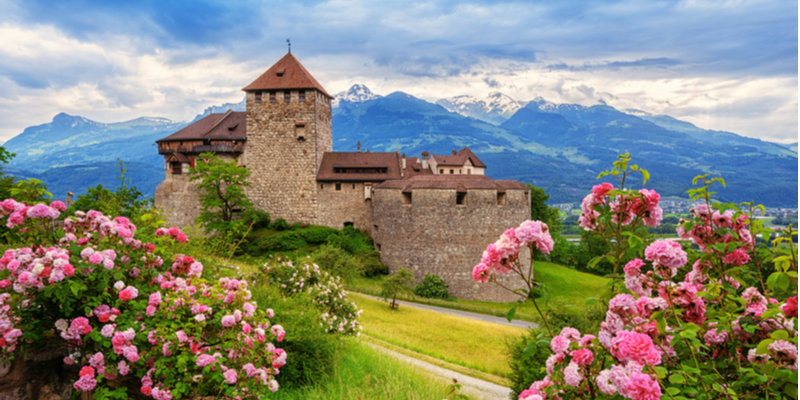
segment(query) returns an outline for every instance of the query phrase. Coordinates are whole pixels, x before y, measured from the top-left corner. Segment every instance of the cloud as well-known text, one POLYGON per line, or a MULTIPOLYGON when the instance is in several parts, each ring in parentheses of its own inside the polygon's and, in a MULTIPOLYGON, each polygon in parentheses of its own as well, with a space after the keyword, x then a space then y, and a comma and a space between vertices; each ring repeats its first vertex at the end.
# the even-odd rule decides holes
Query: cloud
POLYGON ((752 136, 787 138, 797 134, 797 3, 781 1, 713 1, 643 2, 628 0, 595 2, 427 1, 400 4, 365 0, 330 0, 291 2, 222 1, 168 2, 149 0, 138 2, 76 1, 0 1, 0 85, 0 139, 6 139, 63 111, 106 122, 148 115, 186 121, 208 105, 241 100, 241 88, 285 53, 285 39, 291 36, 294 52, 330 93, 344 90, 354 83, 364 83, 382 95, 399 90, 429 100, 461 94, 482 95, 499 88, 520 101, 542 96, 550 100, 591 105, 603 100, 616 107, 643 109, 654 113, 669 112, 712 128, 721 128, 752 136))

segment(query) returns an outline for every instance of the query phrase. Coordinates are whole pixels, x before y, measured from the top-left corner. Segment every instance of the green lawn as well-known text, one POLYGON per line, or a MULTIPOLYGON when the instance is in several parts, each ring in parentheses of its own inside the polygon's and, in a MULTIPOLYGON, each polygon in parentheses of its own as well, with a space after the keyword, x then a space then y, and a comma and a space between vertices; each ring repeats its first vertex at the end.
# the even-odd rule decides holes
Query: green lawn
MULTIPOLYGON (((548 294, 548 298, 539 300, 539 304, 543 312, 554 307, 571 309, 573 305, 578 308, 585 305, 586 299, 596 297, 605 290, 608 279, 561 266, 553 263, 537 261, 534 265, 534 278, 544 286, 548 294)), ((476 312, 498 314, 504 315, 514 303, 501 303, 474 301, 451 298, 445 301, 435 301, 430 304, 454 308, 462 308, 476 312)), ((535 321, 538 315, 532 303, 528 302, 519 306, 517 313, 518 319, 531 320, 535 321)), ((357 288, 364 288, 372 290, 380 290, 380 284, 382 277, 376 278, 359 278, 352 285, 357 288)), ((427 302, 427 299, 417 298, 412 300, 427 302)))
POLYGON ((442 314, 400 305, 399 310, 391 310, 386 302, 378 301, 356 294, 348 296, 363 310, 360 321, 364 329, 361 333, 401 347, 455 364, 505 378, 510 372, 506 357, 506 341, 526 334, 524 329, 484 322, 452 315, 442 314))
MULTIPOLYGON (((449 386, 445 380, 397 360, 374 349, 363 343, 350 339, 337 362, 333 376, 306 387, 295 389, 281 389, 275 393, 265 393, 265 398, 284 399, 329 400, 349 400, 353 399, 370 400, 439 400, 447 397, 449 386)), ((280 383, 280 374, 276 377, 280 383)))

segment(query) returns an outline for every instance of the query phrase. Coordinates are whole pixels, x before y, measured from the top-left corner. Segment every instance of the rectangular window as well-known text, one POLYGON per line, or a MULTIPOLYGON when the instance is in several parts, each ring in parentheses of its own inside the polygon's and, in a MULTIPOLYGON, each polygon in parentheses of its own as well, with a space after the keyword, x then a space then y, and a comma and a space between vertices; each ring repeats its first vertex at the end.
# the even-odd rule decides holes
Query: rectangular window
POLYGON ((342 189, 341 183, 336 183, 335 186, 335 190, 337 191, 341 191, 342 189))
POLYGON ((470 169, 468 169, 467 172, 468 175, 471 175, 472 170, 470 169))
POLYGON ((440 169, 439 172, 440 174, 444 174, 444 170, 442 169, 440 169))
POLYGON ((355 189, 355 184, 353 184, 352 187, 352 189, 355 189))
POLYGON ((504 193, 499 193, 498 191, 497 196, 497 205, 500 206, 504 206, 506 202, 506 194, 504 193))
POLYGON ((261 103, 262 101, 262 93, 256 93, 255 96, 255 103, 261 103))
POLYGON ((411 205, 412 203, 412 193, 410 192, 406 193, 402 193, 403 195, 403 200, 402 204, 405 205, 411 205))
POLYGON ((284 103, 289 103, 291 100, 291 93, 289 91, 285 91, 284 94, 284 103))
POLYGON ((466 197, 467 193, 465 192, 461 192, 457 193, 456 201, 457 205, 465 205, 466 197))
POLYGON ((454 170, 452 169, 450 169, 449 172, 450 174, 454 174, 454 170))
POLYGON ((178 162, 172 162, 171 165, 172 174, 181 174, 182 172, 182 164, 178 162))
POLYGON ((324 189, 324 184, 320 184, 320 189, 324 189))
POLYGON ((298 98, 299 102, 305 102, 306 98, 305 97, 305 91, 301 90, 298 94, 298 98))
POLYGON ((274 92, 269 92, 269 99, 270 103, 275 103, 276 101, 276 92, 272 91, 274 92))
POLYGON ((381 250, 381 244, 376 244, 377 248, 377 251, 380 252, 381 250))

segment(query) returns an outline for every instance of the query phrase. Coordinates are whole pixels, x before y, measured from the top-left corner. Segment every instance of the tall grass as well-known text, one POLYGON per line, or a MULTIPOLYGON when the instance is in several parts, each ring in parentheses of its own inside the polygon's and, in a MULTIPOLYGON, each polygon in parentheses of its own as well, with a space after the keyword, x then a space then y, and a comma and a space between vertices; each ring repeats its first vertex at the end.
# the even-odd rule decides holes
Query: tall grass
POLYGON ((510 370, 505 357, 507 340, 518 338, 526 332, 522 329, 403 306, 396 310, 390 310, 386 303, 370 299, 353 293, 350 297, 364 312, 361 317, 361 323, 364 328, 362 333, 404 348, 449 362, 501 377, 507 376, 510 370))
POLYGON ((277 399, 344 400, 358 399, 363 400, 421 400, 425 399, 438 400, 446 398, 448 393, 448 383, 443 380, 379 352, 356 340, 349 339, 336 363, 334 374, 309 386, 298 388, 282 389, 265 397, 277 399))

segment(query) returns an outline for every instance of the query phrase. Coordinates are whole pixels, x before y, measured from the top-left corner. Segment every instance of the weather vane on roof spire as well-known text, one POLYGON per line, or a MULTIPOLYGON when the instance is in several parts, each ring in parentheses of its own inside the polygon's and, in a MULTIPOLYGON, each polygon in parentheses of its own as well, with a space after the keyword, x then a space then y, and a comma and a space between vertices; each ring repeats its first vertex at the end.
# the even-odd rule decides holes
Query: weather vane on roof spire
POLYGON ((287 38, 286 41, 288 45, 288 51, 291 55, 291 47, 290 38, 287 38))

